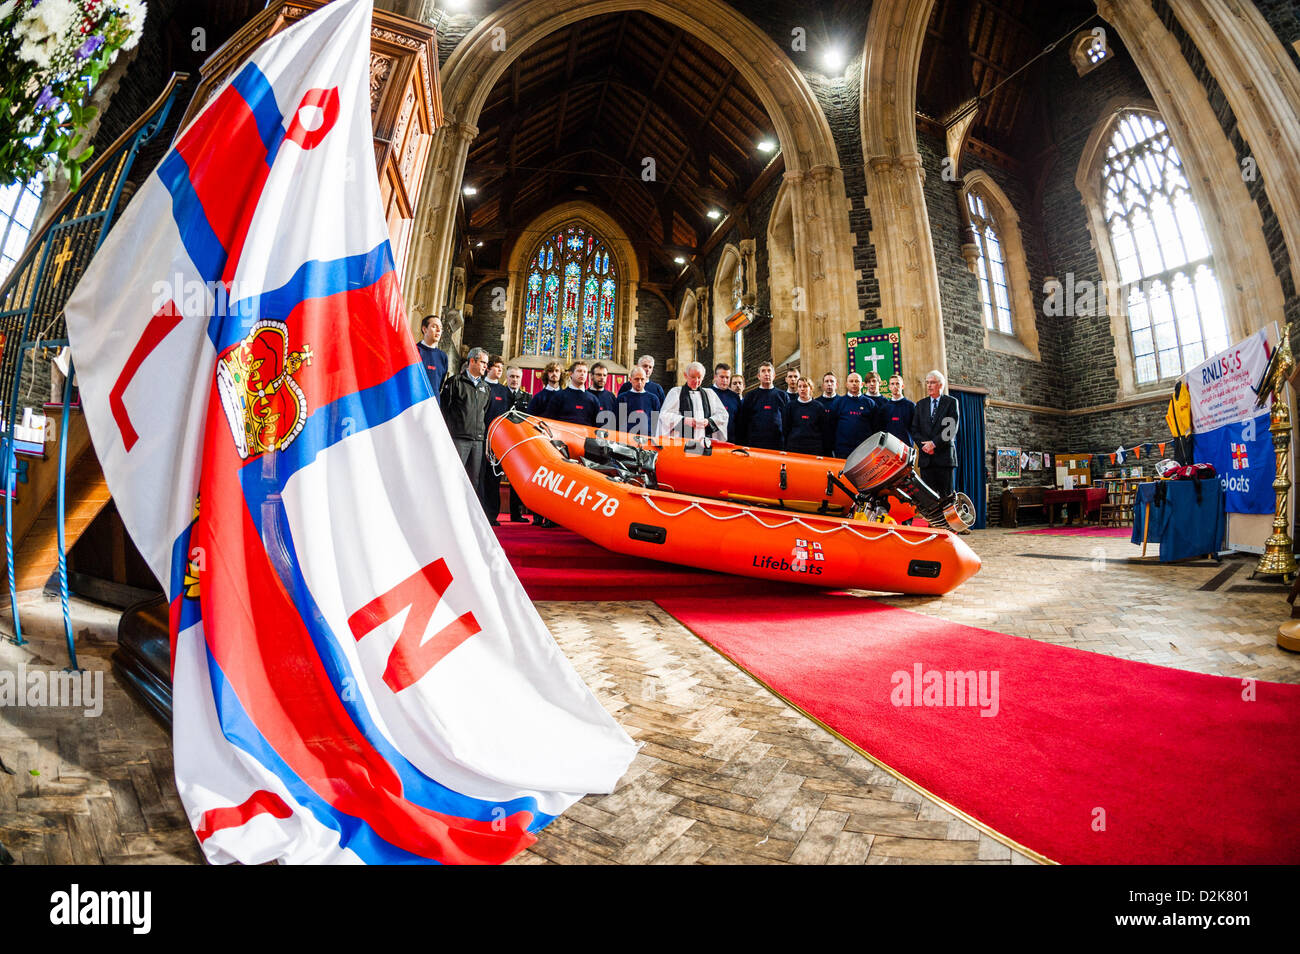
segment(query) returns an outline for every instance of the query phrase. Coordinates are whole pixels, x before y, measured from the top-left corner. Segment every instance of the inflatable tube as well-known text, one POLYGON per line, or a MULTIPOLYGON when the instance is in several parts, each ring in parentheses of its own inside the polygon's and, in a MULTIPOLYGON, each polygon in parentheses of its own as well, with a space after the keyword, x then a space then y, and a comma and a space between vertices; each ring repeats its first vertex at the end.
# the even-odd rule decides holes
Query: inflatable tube
POLYGON ((832 588, 856 588, 917 595, 941 595, 951 591, 980 569, 980 559, 959 537, 943 529, 903 527, 830 516, 775 510, 640 486, 602 472, 570 451, 568 426, 512 412, 495 420, 488 434, 492 452, 527 508, 576 532, 611 551, 720 572, 832 588))
POLYGON ((915 474, 911 449, 885 434, 877 434, 862 443, 849 460, 748 447, 717 441, 702 442, 647 437, 547 420, 553 436, 564 441, 572 457, 589 457, 593 438, 656 451, 655 474, 658 488, 694 496, 821 514, 849 515, 858 491, 874 491, 876 504, 895 522, 903 523, 922 511, 930 524, 956 530, 968 529, 975 522, 974 507, 966 497, 941 501, 915 474), (918 506, 918 501, 927 501, 931 506, 918 506))

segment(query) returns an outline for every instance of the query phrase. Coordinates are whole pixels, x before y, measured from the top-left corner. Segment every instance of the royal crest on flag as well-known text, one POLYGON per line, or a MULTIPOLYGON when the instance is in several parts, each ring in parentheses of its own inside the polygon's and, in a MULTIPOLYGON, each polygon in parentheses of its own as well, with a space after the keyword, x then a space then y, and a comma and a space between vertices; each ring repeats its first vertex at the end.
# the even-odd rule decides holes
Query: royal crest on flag
POLYGON ((337 0, 262 45, 184 131, 111 232, 66 308, 88 425, 117 509, 170 599, 177 790, 205 853, 213 862, 494 862, 506 860, 535 841, 535 832, 587 792, 610 792, 636 751, 558 649, 503 556, 438 412, 407 326, 380 201, 369 112, 370 0, 337 0))
POLYGON ((1249 460, 1246 445, 1233 442, 1231 445, 1231 456, 1233 469, 1245 469, 1249 468, 1249 460))

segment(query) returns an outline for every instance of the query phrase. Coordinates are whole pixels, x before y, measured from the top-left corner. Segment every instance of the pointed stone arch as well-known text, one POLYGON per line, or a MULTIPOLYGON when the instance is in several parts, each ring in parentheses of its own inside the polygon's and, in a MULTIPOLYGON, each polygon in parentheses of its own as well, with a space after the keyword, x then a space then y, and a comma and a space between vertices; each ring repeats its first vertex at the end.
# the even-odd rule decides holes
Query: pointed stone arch
POLYGON ((743 268, 743 261, 739 248, 728 242, 724 247, 715 269, 711 284, 713 355, 715 363, 724 362, 735 366, 734 333, 726 326, 726 320, 733 312, 733 288, 737 270, 743 268))
POLYGON ((1231 341, 1238 341, 1282 315, 1282 292, 1276 276, 1272 272, 1257 207, 1247 199, 1246 205, 1237 204, 1231 216, 1241 215, 1245 220, 1230 226, 1225 219, 1224 195, 1214 189, 1211 180, 1199 171, 1174 126, 1153 100, 1117 96, 1104 106, 1082 151, 1074 180, 1084 208, 1106 294, 1097 296, 1097 306, 1107 308, 1116 359, 1117 401, 1128 399, 1166 386, 1159 383, 1141 389, 1135 384, 1133 351, 1129 333, 1127 307, 1120 294, 1120 274, 1106 221, 1099 173, 1116 124, 1126 112, 1146 112, 1164 122, 1182 162, 1192 195, 1212 250, 1231 341), (1249 221, 1251 211, 1255 220, 1253 234, 1249 221), (1249 286, 1253 292, 1244 296, 1243 288, 1249 286))
MULTIPOLYGON (((1250 196, 1233 148, 1222 129, 1207 95, 1187 61, 1176 38, 1162 22, 1148 0, 1115 3, 1110 0, 1097 0, 1098 11, 1119 33, 1154 100, 1149 104, 1165 123, 1184 166, 1189 185, 1213 251, 1232 340, 1237 341, 1283 315, 1284 296, 1271 260, 1260 210, 1250 196)), ((1084 190, 1085 162, 1096 168, 1110 126, 1129 103, 1112 101, 1100 118, 1084 150, 1076 180, 1087 208, 1093 199, 1084 190)), ((1121 396, 1133 388, 1132 376, 1120 382, 1121 396)))
POLYGON ((802 351, 826 366, 845 367, 842 332, 858 328, 860 322, 844 179, 830 127, 807 80, 781 48, 757 26, 722 0, 571 0, 542 2, 515 0, 486 16, 457 46, 440 74, 447 123, 437 132, 422 188, 405 279, 408 310, 413 316, 435 308, 446 298, 455 232, 455 217, 469 144, 479 131, 475 125, 492 88, 515 60, 547 35, 584 19, 633 9, 676 25, 711 45, 735 66, 764 106, 782 150, 786 181, 795 185, 791 208, 796 225, 794 278, 806 289, 807 311, 799 317, 798 334, 802 351))
POLYGON ((676 333, 675 344, 675 363, 671 370, 678 371, 685 368, 696 356, 696 348, 704 305, 703 298, 704 288, 697 290, 688 288, 685 292, 677 312, 675 329, 676 333))

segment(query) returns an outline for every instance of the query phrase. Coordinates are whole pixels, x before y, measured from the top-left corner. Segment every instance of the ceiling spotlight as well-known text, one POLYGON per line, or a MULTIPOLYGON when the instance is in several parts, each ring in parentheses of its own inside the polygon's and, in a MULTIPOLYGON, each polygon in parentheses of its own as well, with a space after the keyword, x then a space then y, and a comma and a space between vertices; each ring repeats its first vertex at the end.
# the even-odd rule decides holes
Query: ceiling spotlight
POLYGON ((680 265, 685 264, 686 260, 683 256, 677 256, 673 259, 676 264, 680 265))
POLYGON ((476 247, 480 248, 484 245, 483 241, 480 240, 476 242, 476 247))
POLYGON ((839 47, 828 47, 824 53, 822 58, 823 66, 832 74, 837 75, 842 72, 846 64, 846 57, 844 51, 839 47))
POLYGON ((470 185, 465 185, 462 190, 465 196, 473 196, 477 194, 477 189, 470 185))
POLYGON ((772 141, 768 139, 764 139, 757 144, 757 149, 764 153, 770 153, 776 149, 776 144, 772 141))
POLYGON ((709 209, 706 214, 709 219, 716 221, 722 217, 722 211, 715 209, 709 209))

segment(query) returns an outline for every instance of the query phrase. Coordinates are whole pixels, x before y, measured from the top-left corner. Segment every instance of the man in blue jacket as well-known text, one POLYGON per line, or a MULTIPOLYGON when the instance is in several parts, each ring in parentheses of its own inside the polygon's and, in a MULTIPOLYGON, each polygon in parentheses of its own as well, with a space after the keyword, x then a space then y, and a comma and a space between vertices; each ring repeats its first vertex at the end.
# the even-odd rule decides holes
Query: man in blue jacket
POLYGON ((448 361, 446 353, 437 347, 442 333, 442 324, 438 316, 430 314, 423 319, 421 325, 422 339, 417 342, 417 349, 428 378, 436 402, 440 401, 440 394, 443 382, 448 370, 448 361))
POLYGON ((759 366, 759 386, 744 398, 741 409, 741 424, 737 437, 740 443, 753 447, 776 450, 785 450, 785 413, 788 402, 787 395, 773 387, 774 366, 768 361, 759 366))
POLYGON ((715 367, 715 374, 714 381, 711 386, 728 412, 727 432, 724 439, 735 444, 739 421, 741 402, 741 397, 731 389, 731 367, 725 363, 717 363, 715 367))

